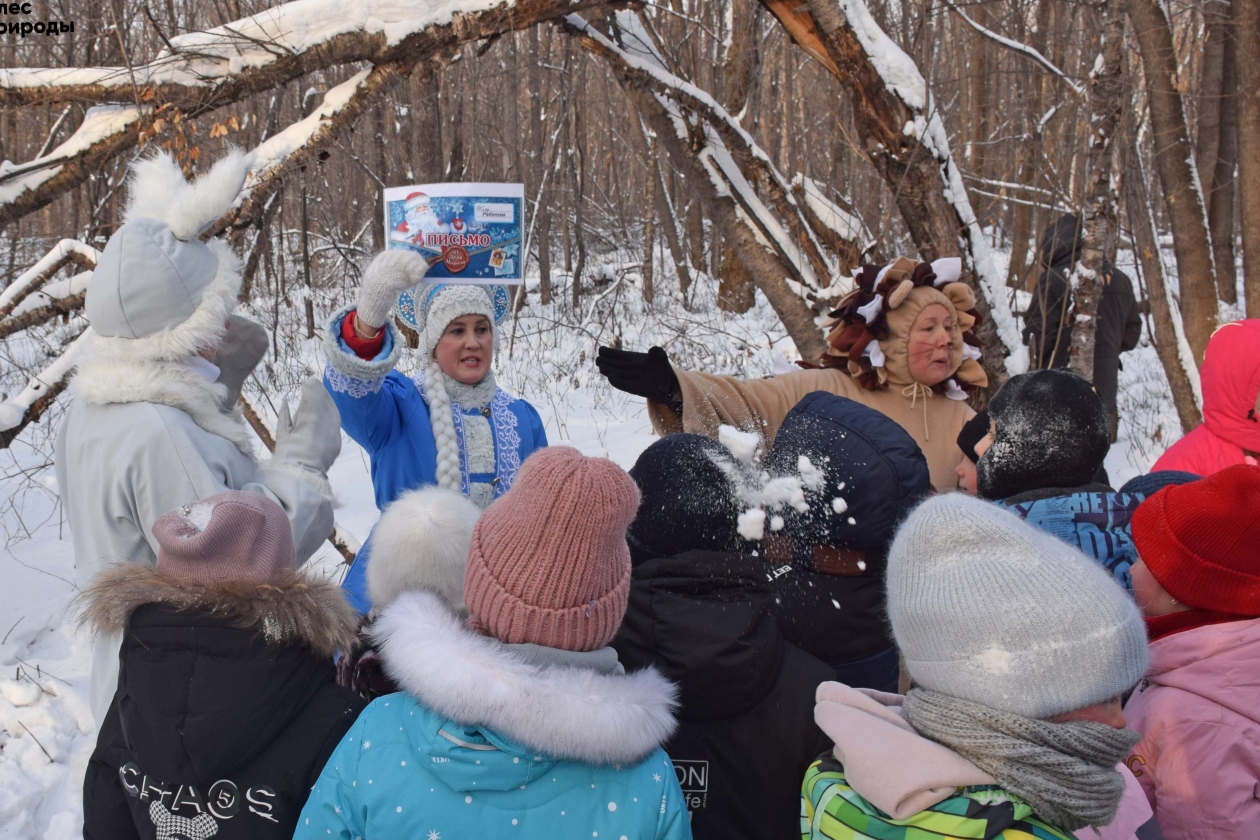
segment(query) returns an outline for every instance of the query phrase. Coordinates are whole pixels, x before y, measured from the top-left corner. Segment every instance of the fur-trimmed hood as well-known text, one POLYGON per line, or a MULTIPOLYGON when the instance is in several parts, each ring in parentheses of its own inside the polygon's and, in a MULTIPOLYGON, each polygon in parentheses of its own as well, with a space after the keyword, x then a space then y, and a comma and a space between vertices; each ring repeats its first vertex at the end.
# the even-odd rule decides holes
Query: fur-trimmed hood
POLYGON ((227 389, 223 384, 209 382, 183 361, 162 361, 134 357, 128 345, 135 343, 121 339, 106 339, 96 336, 92 341, 90 357, 81 364, 70 386, 73 397, 95 405, 146 402, 169 406, 184 411, 202 430, 227 439, 248 457, 254 458, 253 439, 238 408, 228 411, 223 404, 227 397, 227 389))
POLYGON ((228 583, 211 586, 188 584, 139 563, 123 562, 99 574, 80 595, 83 606, 78 622, 98 634, 120 634, 128 628, 133 611, 146 604, 159 603, 179 610, 219 616, 238 629, 255 630, 271 644, 302 644, 326 659, 354 643, 359 619, 336 585, 296 571, 282 571, 264 583, 228 583))
POLYGON ((426 591, 406 592, 381 612, 372 631, 387 672, 401 688, 429 709, 462 725, 482 726, 525 747, 552 757, 599 765, 637 762, 662 745, 675 731, 676 687, 652 668, 625 675, 601 674, 582 669, 530 665, 503 643, 467 630, 437 596, 426 591))

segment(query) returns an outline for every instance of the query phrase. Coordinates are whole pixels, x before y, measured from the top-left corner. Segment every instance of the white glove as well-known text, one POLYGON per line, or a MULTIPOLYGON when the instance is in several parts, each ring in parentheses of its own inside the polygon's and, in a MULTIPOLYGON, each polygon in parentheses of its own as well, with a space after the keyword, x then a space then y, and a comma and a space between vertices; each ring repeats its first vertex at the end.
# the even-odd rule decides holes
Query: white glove
POLYGON ((364 274, 357 300, 357 311, 356 320, 367 328, 378 329, 385 323, 400 294, 420 283, 426 275, 429 265, 426 259, 418 253, 408 250, 384 250, 372 260, 364 274))
POLYGON ((230 411, 235 407, 241 392, 244 380, 250 375, 266 354, 269 344, 268 333, 262 325, 237 315, 228 317, 229 328, 217 351, 214 363, 221 370, 217 382, 226 387, 228 392, 224 402, 225 410, 230 411))
POLYGON ((272 460, 274 465, 298 468, 318 476, 321 490, 327 486, 327 472, 341 451, 340 419, 338 409, 319 378, 312 377, 303 384, 301 403, 295 416, 291 416, 287 399, 281 404, 276 431, 276 443, 272 460))

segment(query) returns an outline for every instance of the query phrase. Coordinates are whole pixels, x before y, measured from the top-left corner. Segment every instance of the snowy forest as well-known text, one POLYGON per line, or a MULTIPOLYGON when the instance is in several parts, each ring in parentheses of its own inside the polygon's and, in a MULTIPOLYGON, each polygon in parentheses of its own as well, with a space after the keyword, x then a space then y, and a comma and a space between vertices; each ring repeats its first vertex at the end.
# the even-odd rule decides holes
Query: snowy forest
MULTIPOLYGON (((272 348, 243 391, 242 410, 266 447, 282 401, 322 367, 318 338, 331 314, 353 300, 366 262, 385 245, 382 190, 401 185, 452 181, 524 183, 527 201, 524 273, 496 362, 501 383, 539 407, 550 436, 629 465, 652 436, 642 401, 613 390, 593 367, 597 347, 664 348, 682 368, 753 377, 781 372, 825 349, 821 319, 852 287, 853 268, 898 257, 962 257, 964 281, 976 289, 990 390, 1035 364, 1020 334, 1037 285, 1042 232, 1064 213, 1083 214, 1084 253, 1073 274, 1072 369, 1089 379, 1104 261, 1133 277, 1143 325, 1140 347, 1122 358, 1117 439, 1106 465, 1116 480, 1141 472, 1202 419, 1198 366, 1217 325, 1260 312, 1260 145, 1260 78, 1260 0, 660 0, 643 4, 597 0, 211 0, 59 0, 5 5, 0 75, 0 513, 8 594, 0 602, 0 655, 13 672, 0 675, 0 835, 71 838, 82 829, 78 786, 95 732, 81 689, 87 665, 66 608, 76 589, 51 452, 75 365, 87 339, 84 298, 100 250, 121 221, 130 164, 155 150, 169 150, 192 177, 234 147, 249 154, 249 178, 233 206, 202 237, 225 237, 245 263, 241 313, 269 328, 272 348)), ((348 441, 330 479, 339 500, 337 535, 319 560, 337 575, 375 520, 365 456, 348 441)))

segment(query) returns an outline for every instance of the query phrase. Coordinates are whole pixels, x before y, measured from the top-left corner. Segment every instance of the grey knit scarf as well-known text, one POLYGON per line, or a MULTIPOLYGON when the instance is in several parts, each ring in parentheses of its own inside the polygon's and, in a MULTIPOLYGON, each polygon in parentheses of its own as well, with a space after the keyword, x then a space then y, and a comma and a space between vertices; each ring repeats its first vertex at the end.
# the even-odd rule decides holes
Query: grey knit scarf
POLYGON ((1031 719, 917 687, 905 695, 903 716, 918 733, 949 748, 994 777, 1003 788, 1025 800, 1039 818, 1061 830, 1072 832, 1086 826, 1103 826, 1113 821, 1126 785, 1115 767, 1141 738, 1138 732, 1085 721, 1058 723, 1031 719))

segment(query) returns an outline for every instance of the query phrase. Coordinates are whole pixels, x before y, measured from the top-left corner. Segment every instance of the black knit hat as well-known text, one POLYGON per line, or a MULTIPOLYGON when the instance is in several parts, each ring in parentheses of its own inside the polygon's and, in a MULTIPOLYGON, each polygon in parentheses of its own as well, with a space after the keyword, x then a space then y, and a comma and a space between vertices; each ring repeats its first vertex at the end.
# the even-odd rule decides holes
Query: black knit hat
POLYGON ((974 463, 978 463, 979 457, 975 451, 975 446, 990 432, 990 420, 987 409, 983 409, 964 425, 957 438, 957 443, 964 455, 974 463))
POLYGON ((977 464, 979 496, 986 499, 1001 500, 1028 491, 1046 488, 1076 488, 1090 483, 1101 467, 1110 446, 1110 417, 1093 384, 1065 370, 1040 370, 1012 377, 999 390, 986 408, 995 426, 994 443, 977 464))
POLYGON ((655 556, 673 556, 692 550, 727 551, 736 549, 742 541, 737 532, 739 514, 743 509, 739 500, 739 487, 756 485, 756 476, 721 444, 707 437, 686 433, 671 435, 656 441, 643 452, 630 472, 642 495, 638 514, 626 533, 632 550, 632 561, 637 563, 655 556))

